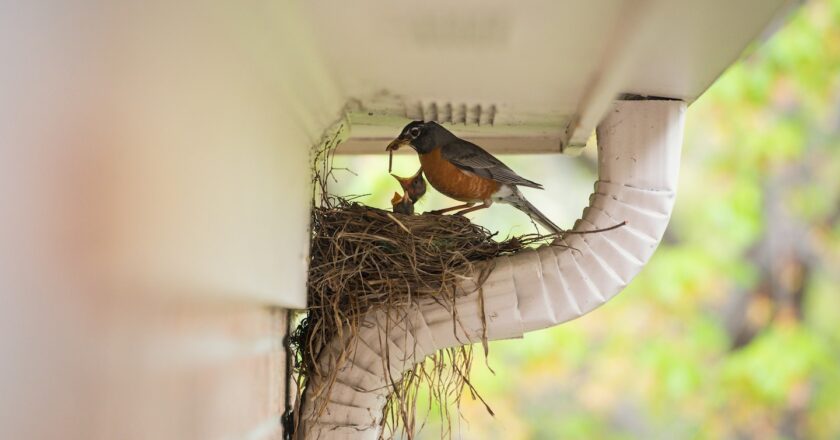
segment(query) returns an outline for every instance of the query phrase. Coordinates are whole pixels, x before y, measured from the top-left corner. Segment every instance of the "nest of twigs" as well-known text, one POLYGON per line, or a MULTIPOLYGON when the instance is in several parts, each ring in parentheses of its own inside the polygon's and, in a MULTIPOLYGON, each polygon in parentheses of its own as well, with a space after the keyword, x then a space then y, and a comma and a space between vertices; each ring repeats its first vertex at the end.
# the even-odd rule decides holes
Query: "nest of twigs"
MULTIPOLYGON (((300 400, 309 377, 320 376, 324 383, 331 383, 336 370, 320 371, 317 362, 322 349, 332 340, 345 332, 355 333, 368 313, 377 309, 396 314, 415 302, 432 297, 439 302, 453 304, 456 293, 455 285, 466 276, 481 280, 482 276, 477 264, 501 255, 514 253, 536 243, 547 242, 549 238, 535 234, 501 240, 495 234, 461 216, 445 215, 405 215, 370 207, 345 199, 328 195, 326 183, 333 170, 330 165, 330 143, 316 159, 315 185, 321 201, 313 208, 308 287, 308 310, 291 337, 296 362, 295 369, 300 400)), ((451 433, 449 411, 466 391, 480 398, 468 380, 473 350, 468 346, 444 350, 407 372, 395 383, 389 384, 393 390, 383 418, 383 437, 391 436, 411 438, 420 427, 415 418, 418 390, 425 384, 431 399, 427 404, 440 410, 444 424, 440 435, 445 438, 451 433)), ((491 269, 488 264, 482 264, 484 271, 491 269)))
MULTIPOLYGON (((474 263, 522 250, 524 246, 542 239, 535 235, 495 241, 495 234, 462 216, 448 215, 407 215, 390 212, 356 203, 342 201, 338 206, 313 209, 313 234, 310 257, 309 284, 310 316, 320 308, 340 310, 342 315, 350 319, 366 314, 371 307, 380 306, 402 307, 424 296, 439 296, 464 275, 473 275, 474 263)), ((327 321, 325 331, 330 331, 336 325, 345 323, 327 321)))
MULTIPOLYGON (((534 235, 497 241, 493 233, 461 216, 445 215, 402 215, 334 198, 335 206, 314 208, 312 216, 313 232, 310 259, 307 314, 292 336, 299 362, 298 373, 305 387, 305 378, 313 374, 331 374, 318 370, 317 361, 321 349, 341 331, 353 332, 372 309, 398 310, 424 298, 433 297, 442 302, 454 302, 456 283, 465 276, 481 278, 475 263, 516 252, 533 243, 545 241, 543 237, 534 235)), ((443 406, 457 402, 464 390, 475 391, 469 384, 468 375, 472 357, 470 347, 452 349, 409 371, 403 379, 401 397, 414 399, 418 385, 425 381, 439 387, 430 393, 443 406)), ((385 417, 391 431, 405 429, 409 437, 414 427, 414 402, 410 400, 396 401, 392 400, 385 417)))

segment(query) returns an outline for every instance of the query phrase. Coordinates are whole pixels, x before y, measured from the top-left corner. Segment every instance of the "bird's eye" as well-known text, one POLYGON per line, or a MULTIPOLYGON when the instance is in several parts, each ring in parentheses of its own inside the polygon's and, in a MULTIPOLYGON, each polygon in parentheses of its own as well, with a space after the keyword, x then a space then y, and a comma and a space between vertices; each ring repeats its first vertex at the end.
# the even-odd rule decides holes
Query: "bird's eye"
POLYGON ((413 128, 409 129, 409 135, 413 138, 411 139, 416 139, 420 134, 420 128, 418 127, 411 127, 413 128))

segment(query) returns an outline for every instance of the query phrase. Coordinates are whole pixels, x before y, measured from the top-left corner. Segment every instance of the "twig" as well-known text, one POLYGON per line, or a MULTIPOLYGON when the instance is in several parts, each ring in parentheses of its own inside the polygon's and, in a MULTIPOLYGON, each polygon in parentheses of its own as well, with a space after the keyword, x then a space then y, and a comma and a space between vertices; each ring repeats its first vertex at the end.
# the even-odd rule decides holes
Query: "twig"
POLYGON ((411 234, 411 231, 401 222, 397 219, 390 213, 386 213, 386 216, 396 223, 399 226, 406 232, 410 234, 411 234))
POLYGON ((562 235, 564 236, 568 234, 578 234, 582 235, 583 234, 598 233, 613 230, 626 225, 627 223, 625 220, 620 223, 609 227, 599 229, 584 231, 565 231, 562 235))

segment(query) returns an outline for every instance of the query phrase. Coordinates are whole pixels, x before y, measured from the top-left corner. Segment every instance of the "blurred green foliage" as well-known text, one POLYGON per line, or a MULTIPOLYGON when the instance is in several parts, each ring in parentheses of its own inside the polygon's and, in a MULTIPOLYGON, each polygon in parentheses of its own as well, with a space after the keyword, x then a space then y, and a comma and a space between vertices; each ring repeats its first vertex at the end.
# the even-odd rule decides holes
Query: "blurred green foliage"
MULTIPOLYGON (((476 361, 473 382, 497 414, 489 417, 480 402, 462 401, 463 420, 456 424, 454 439, 612 439, 651 438, 840 439, 840 204, 840 1, 814 0, 797 11, 779 31, 730 68, 688 111, 679 193, 674 218, 664 241, 648 266, 621 295, 593 313, 553 329, 526 335, 524 340, 492 342, 489 361, 496 375, 476 361)), ((504 159, 524 175, 546 184, 547 192, 562 192, 569 202, 549 215, 570 222, 584 204, 594 176, 580 161, 563 158, 540 160, 525 156, 504 159), (564 169, 562 181, 551 181, 559 167, 564 169)), ((513 211, 494 207, 473 220, 506 233, 529 232, 529 223, 513 211)), ((386 206, 394 184, 386 174, 375 183, 363 182, 378 197, 367 201, 386 206)), ((440 438, 437 422, 431 415, 421 438, 440 438)), ((416 158, 403 157, 402 174, 407 175, 416 169, 416 158)), ((428 206, 446 206, 444 199, 432 197, 428 206)), ((385 167, 382 157, 367 161, 385 167)))

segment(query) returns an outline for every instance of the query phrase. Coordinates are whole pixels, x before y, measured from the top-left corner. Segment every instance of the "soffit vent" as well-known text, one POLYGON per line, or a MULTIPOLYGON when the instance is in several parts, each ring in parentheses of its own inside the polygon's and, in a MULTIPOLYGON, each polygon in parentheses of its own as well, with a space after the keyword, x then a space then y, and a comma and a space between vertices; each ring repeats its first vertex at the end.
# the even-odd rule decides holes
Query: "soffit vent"
POLYGON ((489 105, 445 102, 432 101, 426 102, 417 101, 412 104, 406 104, 405 115, 407 119, 415 120, 434 121, 440 123, 444 123, 481 126, 490 126, 494 125, 498 107, 494 103, 489 105))

